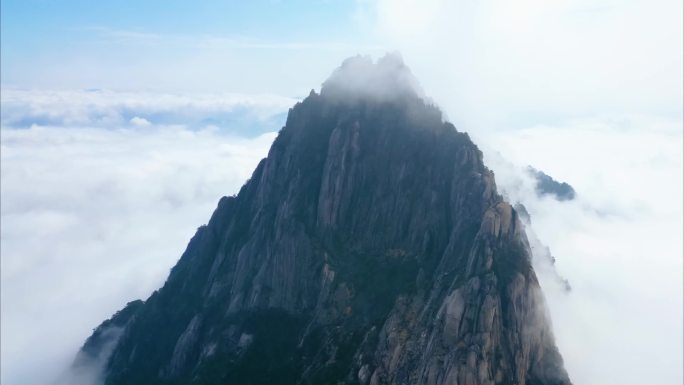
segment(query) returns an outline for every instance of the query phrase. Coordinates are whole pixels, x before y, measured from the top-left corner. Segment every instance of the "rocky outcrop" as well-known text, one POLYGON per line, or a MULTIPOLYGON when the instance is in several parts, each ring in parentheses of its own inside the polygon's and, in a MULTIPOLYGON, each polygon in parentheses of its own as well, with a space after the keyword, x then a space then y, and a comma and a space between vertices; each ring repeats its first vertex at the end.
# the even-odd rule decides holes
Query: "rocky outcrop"
POLYGON ((372 384, 477 385, 494 384, 561 385, 570 384, 554 341, 540 288, 530 262, 530 249, 517 212, 498 195, 493 174, 483 165, 481 153, 465 134, 443 121, 441 113, 412 90, 410 73, 395 55, 374 63, 362 58, 348 59, 323 86, 320 94, 313 92, 290 110, 287 121, 268 153, 236 196, 222 198, 208 224, 198 230, 162 288, 137 307, 125 325, 104 370, 105 384, 372 384))

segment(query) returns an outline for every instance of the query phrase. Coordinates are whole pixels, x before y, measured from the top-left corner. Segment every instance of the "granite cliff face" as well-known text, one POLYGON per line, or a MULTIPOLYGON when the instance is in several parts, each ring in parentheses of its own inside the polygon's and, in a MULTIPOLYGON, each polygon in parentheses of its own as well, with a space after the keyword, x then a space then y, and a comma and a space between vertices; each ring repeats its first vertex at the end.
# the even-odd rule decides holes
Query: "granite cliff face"
POLYGON ((399 58, 391 54, 375 63, 363 57, 348 59, 322 87, 291 109, 286 122, 265 158, 236 196, 222 198, 207 225, 200 227, 163 286, 144 302, 134 302, 98 328, 79 354, 79 361, 106 355, 102 377, 107 385, 198 384, 372 384, 477 385, 494 384, 561 385, 570 384, 555 344, 537 279, 531 266, 529 246, 518 214, 497 192, 493 174, 483 165, 482 154, 466 135, 443 121, 440 111, 420 98, 411 75, 399 58))

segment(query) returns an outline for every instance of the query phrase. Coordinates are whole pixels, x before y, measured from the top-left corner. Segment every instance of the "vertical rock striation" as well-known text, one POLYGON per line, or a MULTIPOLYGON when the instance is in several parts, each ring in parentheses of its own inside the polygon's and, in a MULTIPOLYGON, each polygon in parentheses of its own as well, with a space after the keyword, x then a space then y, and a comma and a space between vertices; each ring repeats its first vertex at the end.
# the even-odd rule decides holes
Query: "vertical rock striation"
MULTIPOLYGON (((530 262, 529 245, 516 211, 498 195, 493 174, 483 165, 482 154, 466 135, 442 120, 440 111, 423 100, 410 73, 396 55, 389 55, 375 63, 363 57, 349 58, 324 84, 319 95, 313 92, 289 111, 287 121, 268 153, 236 196, 222 198, 207 225, 200 227, 162 288, 127 313, 117 341, 107 361, 104 373, 106 385, 165 384, 284 384, 565 385, 570 383, 555 345, 540 288, 530 262)), ((97 355, 95 334, 80 354, 97 355)))

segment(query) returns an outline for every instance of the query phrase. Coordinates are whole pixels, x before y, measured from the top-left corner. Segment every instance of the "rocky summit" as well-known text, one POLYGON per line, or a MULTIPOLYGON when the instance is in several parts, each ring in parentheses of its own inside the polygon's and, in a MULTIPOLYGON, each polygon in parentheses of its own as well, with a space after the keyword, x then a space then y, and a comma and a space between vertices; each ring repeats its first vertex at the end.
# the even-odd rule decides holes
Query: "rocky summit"
POLYGON ((483 165, 482 154, 468 136, 444 120, 440 110, 425 100, 409 70, 397 55, 389 55, 375 62, 365 57, 348 58, 321 87, 292 108, 267 157, 261 161, 237 195, 221 198, 207 225, 199 228, 164 284, 145 301, 134 301, 99 326, 83 346, 73 367, 98 365, 105 385, 204 384, 265 385, 331 384, 412 385, 570 385, 547 317, 543 295, 530 262, 530 248, 518 213, 498 194, 493 173, 483 165))

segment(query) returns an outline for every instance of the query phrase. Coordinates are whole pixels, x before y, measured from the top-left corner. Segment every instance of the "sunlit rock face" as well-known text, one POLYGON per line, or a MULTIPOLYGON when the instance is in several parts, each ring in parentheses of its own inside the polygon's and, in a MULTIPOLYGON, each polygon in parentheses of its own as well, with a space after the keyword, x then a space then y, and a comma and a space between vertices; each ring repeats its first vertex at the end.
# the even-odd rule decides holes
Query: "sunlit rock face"
MULTIPOLYGON (((442 119, 440 111, 423 100, 408 69, 396 54, 375 62, 363 57, 348 59, 325 83, 320 94, 313 93, 294 106, 268 154, 236 196, 222 198, 207 225, 200 227, 162 288, 128 313, 111 353, 107 355, 102 375, 106 384, 373 384, 478 385, 493 384, 570 385, 546 317, 543 297, 530 262, 530 250, 518 213, 498 195, 493 174, 483 165, 481 153, 467 136, 442 119)), ((99 355, 92 337, 81 354, 99 355)))

